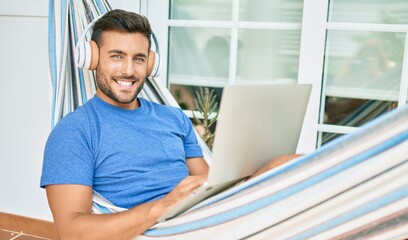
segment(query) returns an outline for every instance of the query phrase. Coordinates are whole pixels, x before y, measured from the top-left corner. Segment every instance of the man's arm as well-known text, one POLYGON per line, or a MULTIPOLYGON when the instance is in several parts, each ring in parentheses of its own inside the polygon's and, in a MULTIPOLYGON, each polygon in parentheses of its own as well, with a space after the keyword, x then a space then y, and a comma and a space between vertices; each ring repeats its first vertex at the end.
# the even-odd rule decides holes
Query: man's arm
POLYGON ((200 176, 189 176, 178 184, 175 189, 162 199, 139 205, 125 212, 110 214, 92 214, 92 191, 91 187, 80 185, 50 185, 46 187, 47 197, 54 219, 59 239, 88 239, 86 240, 96 239, 100 240, 105 239, 131 239, 147 230, 156 223, 158 218, 172 205, 191 194, 196 188, 203 184, 204 178, 200 176))
POLYGON ((186 162, 189 170, 189 174, 190 176, 197 175, 202 175, 207 176, 208 174, 209 167, 207 163, 204 158, 187 158, 186 162))
POLYGON ((273 159, 267 164, 258 170, 252 175, 248 178, 250 179, 262 174, 274 168, 298 157, 303 156, 300 154, 287 154, 289 155, 284 155, 277 157, 273 159))

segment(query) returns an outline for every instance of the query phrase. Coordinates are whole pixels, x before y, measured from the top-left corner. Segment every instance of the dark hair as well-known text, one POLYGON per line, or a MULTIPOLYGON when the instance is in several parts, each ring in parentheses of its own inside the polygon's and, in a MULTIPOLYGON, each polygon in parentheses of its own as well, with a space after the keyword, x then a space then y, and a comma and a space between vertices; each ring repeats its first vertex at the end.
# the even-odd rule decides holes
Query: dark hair
POLYGON ((134 12, 130 12, 119 9, 116 9, 108 12, 98 20, 96 22, 93 27, 93 32, 91 38, 94 41, 100 46, 102 33, 109 30, 117 30, 131 33, 136 32, 141 33, 146 36, 149 42, 149 51, 151 46, 151 40, 152 30, 149 22, 147 18, 134 12))

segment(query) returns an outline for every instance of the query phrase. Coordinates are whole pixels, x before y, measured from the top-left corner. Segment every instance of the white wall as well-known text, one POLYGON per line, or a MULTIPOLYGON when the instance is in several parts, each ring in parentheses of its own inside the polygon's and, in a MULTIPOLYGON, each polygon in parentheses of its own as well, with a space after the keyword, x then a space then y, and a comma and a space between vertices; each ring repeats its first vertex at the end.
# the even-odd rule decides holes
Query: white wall
MULTIPOLYGON (((50 130, 51 88, 51 81, 49 76, 48 53, 48 0, 0 0, 0 30, 1 34, 0 43, 0 119, 0 212, 22 215, 39 219, 52 220, 52 216, 49 210, 44 190, 39 187, 44 146, 50 130)), ((132 0, 111 0, 112 7, 126 9, 139 12, 141 2, 132 0)))
POLYGON ((52 219, 49 211, 44 190, 40 188, 39 184, 42 162, 43 147, 50 129, 50 81, 48 71, 47 43, 48 39, 47 30, 48 0, 24 1, 1 0, 0 5, 0 31, 3 35, 0 39, 0 110, 1 114, 0 123, 0 211, 42 219, 52 219))

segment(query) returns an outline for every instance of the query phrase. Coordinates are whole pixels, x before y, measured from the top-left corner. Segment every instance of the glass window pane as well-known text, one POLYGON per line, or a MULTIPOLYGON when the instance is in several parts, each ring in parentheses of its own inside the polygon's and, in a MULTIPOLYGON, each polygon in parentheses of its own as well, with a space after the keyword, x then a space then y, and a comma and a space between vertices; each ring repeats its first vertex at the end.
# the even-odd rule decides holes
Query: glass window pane
POLYGON ((300 45, 300 31, 284 30, 254 30, 247 29, 239 31, 238 55, 237 60, 237 82, 250 82, 254 83, 259 82, 296 82, 298 74, 299 53, 300 45))
POLYGON ((230 42, 230 29, 224 29, 196 28, 180 27, 170 27, 169 52, 169 79, 170 83, 175 83, 191 85, 216 86, 224 86, 228 81, 230 42))
POLYGON ((371 1, 363 0, 331 0, 330 3, 329 17, 329 21, 337 22, 366 23, 395 24, 408 24, 408 0, 369 0, 371 1))
POLYGON ((196 20, 231 20, 232 18, 231 11, 232 13, 232 0, 202 0, 198 1, 184 0, 172 0, 170 4, 170 19, 196 20))
POLYGON ((349 94, 349 95, 354 93, 359 96, 364 93, 371 98, 389 98, 386 100, 395 100, 398 96, 402 70, 402 64, 406 33, 372 32, 347 31, 329 30, 327 38, 327 49, 325 61, 325 78, 328 87, 328 91, 337 90, 338 93, 349 94), (350 92, 354 90, 358 92, 350 92))
POLYGON ((345 134, 333 133, 327 132, 323 132, 322 135, 322 141, 321 145, 323 145, 339 137, 344 135, 345 134))
POLYGON ((325 113, 321 122, 328 124, 342 125, 347 126, 360 126, 366 122, 396 107, 398 100, 402 69, 402 62, 404 50, 405 33, 373 32, 341 31, 332 30, 328 32, 327 40, 324 72, 325 94, 325 113))
POLYGON ((290 22, 299 23, 302 21, 303 5, 303 0, 260 0, 256 1, 250 0, 240 0, 240 10, 239 21, 250 21, 273 22, 290 22))
POLYGON ((329 124, 345 126, 351 126, 358 127, 387 112, 397 107, 398 103, 395 101, 384 101, 368 99, 352 98, 347 98, 326 96, 325 111, 325 116, 324 123, 329 124))

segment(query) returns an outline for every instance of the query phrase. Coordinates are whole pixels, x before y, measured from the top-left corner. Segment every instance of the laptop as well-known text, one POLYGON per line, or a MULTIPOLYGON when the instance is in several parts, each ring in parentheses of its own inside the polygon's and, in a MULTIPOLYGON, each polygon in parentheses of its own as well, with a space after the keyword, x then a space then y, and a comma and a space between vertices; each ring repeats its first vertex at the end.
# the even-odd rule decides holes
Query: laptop
POLYGON ((300 135, 312 87, 311 84, 269 84, 267 85, 231 85, 224 88, 220 106, 212 152, 212 160, 207 181, 192 194, 176 204, 157 220, 161 222, 178 215, 186 211, 203 200, 223 191, 241 181, 255 172, 274 158, 282 155, 295 153, 300 135))

